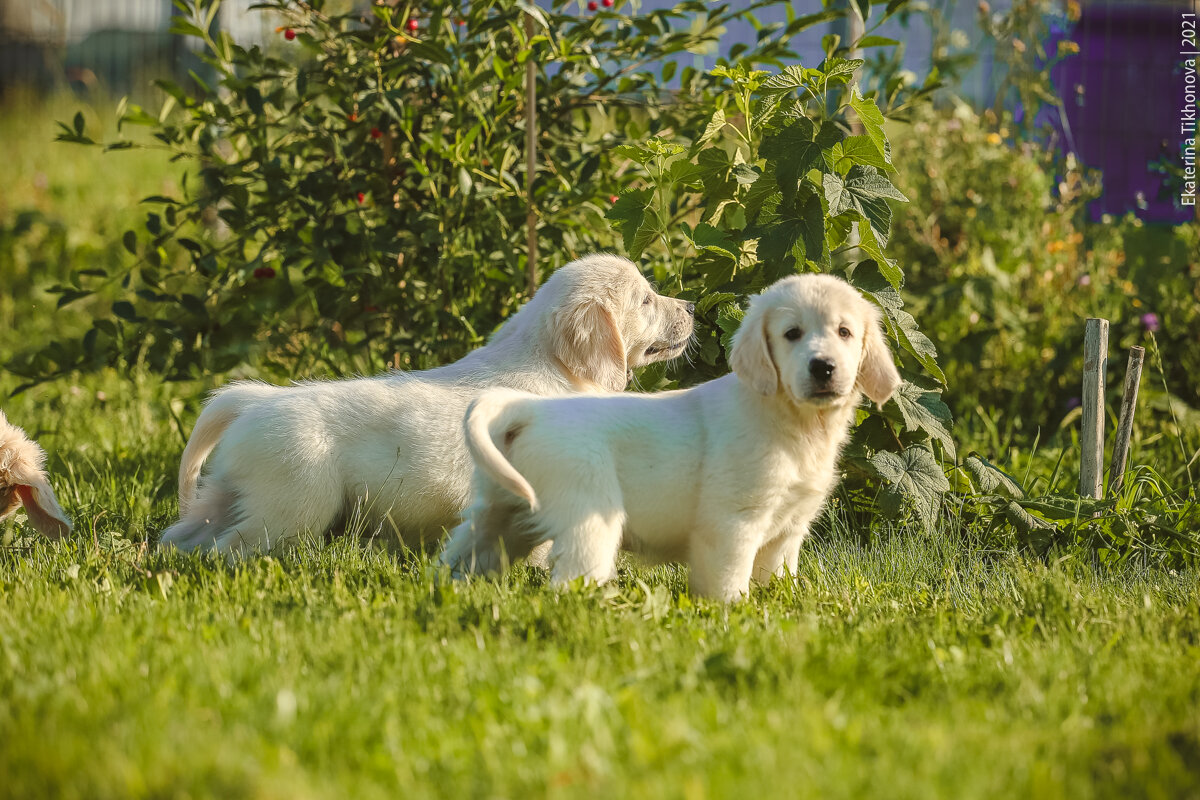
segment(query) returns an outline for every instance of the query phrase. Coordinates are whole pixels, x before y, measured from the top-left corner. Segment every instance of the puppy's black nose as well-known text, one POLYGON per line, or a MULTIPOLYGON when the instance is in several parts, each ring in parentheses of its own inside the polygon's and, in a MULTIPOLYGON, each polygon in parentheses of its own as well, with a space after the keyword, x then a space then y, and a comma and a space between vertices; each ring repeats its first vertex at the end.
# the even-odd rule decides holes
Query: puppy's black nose
POLYGON ((686 306, 686 310, 689 314, 694 316, 695 310, 695 303, 689 302, 686 306))
POLYGON ((819 358, 815 358, 810 361, 810 375, 817 381, 821 383, 827 383, 831 378, 835 370, 835 366, 832 362, 819 358))

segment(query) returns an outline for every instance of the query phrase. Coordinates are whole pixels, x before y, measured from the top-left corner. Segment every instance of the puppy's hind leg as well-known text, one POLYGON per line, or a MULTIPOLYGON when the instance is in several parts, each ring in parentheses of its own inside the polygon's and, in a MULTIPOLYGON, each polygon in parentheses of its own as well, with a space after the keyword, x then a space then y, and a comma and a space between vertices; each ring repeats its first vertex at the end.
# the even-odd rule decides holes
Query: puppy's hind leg
POLYGON ((510 497, 497 497, 480 499, 464 513, 463 522, 451 531, 440 559, 441 563, 451 567, 454 578, 461 578, 471 574, 494 574, 502 571, 511 563, 530 554, 540 542, 540 538, 531 525, 530 512, 513 506, 510 497))
POLYGON ((543 507, 538 513, 539 523, 552 543, 549 555, 552 584, 561 585, 580 577, 587 581, 602 584, 616 577, 616 560, 620 549, 626 517, 615 475, 611 486, 594 485, 585 496, 546 492, 543 507))
POLYGON ((236 493, 216 483, 211 482, 201 486, 198 495, 178 521, 164 531, 158 543, 162 546, 172 546, 184 552, 216 546, 218 535, 236 523, 236 507, 238 500, 236 493))
POLYGON ((217 535, 215 549, 222 553, 244 555, 267 552, 293 544, 304 534, 322 535, 333 525, 344 509, 345 501, 331 481, 321 484, 308 480, 304 496, 244 494, 238 499, 237 525, 231 525, 217 535))

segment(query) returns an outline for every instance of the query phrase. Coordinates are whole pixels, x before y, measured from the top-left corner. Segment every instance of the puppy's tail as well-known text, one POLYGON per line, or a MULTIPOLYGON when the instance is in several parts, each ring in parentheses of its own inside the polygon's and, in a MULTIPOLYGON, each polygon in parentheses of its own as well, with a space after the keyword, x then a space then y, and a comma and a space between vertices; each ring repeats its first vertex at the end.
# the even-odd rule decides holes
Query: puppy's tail
POLYGON ((273 392, 278 388, 263 383, 247 381, 233 384, 215 392, 206 404, 190 436, 182 456, 178 475, 179 501, 181 513, 185 513, 196 497, 196 488, 203 464, 227 428, 246 407, 248 403, 273 392))
POLYGON ((497 446, 493 436, 493 430, 500 431, 507 442, 516 436, 528 421, 522 418, 521 410, 512 403, 515 394, 505 391, 486 392, 474 401, 468 409, 464 425, 467 444, 476 465, 511 493, 526 500, 534 511, 538 506, 536 495, 528 482, 507 459, 497 446))

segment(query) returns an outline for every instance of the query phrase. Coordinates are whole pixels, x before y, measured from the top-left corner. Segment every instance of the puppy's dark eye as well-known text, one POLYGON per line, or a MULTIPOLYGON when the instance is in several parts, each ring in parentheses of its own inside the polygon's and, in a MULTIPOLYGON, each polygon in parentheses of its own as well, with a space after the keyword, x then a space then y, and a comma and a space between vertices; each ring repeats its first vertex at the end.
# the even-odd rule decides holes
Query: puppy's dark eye
POLYGON ((789 341, 796 341, 802 338, 804 332, 798 327, 793 327, 784 332, 784 338, 789 341))
POLYGON ((839 336, 844 339, 848 339, 851 338, 852 334, 849 328, 845 326, 841 326, 839 329, 839 336))
POLYGON ((646 295, 643 301, 643 305, 650 305, 653 299, 652 295, 646 295))

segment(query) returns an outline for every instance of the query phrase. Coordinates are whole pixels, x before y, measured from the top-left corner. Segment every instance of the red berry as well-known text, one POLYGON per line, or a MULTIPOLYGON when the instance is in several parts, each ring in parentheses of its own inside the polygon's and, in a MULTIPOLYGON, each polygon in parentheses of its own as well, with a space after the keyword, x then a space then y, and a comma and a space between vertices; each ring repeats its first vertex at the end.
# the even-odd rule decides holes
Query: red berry
POLYGON ((366 195, 362 192, 358 192, 356 196, 358 203, 362 203, 366 200, 366 195))
POLYGON ((606 8, 610 8, 614 6, 614 0, 602 0, 602 3, 606 8))
POLYGON ((598 3, 593 0, 587 4, 588 10, 594 12, 598 10, 598 3))
POLYGON ((258 267, 253 272, 253 276, 257 279, 261 280, 274 278, 276 275, 275 269, 271 267, 258 267))
POLYGON ((348 114, 347 118, 350 122, 354 122, 358 119, 356 113, 351 112, 353 113, 348 114))
POLYGON ((373 127, 370 132, 371 139, 378 139, 382 137, 382 132, 377 128, 373 127))
POLYGON ((465 19, 458 19, 456 23, 458 26, 463 27, 467 25, 467 20, 465 19))
POLYGON ((296 38, 296 32, 292 29, 289 28, 284 31, 284 36, 286 40, 291 41, 296 38))
POLYGON ((415 19, 408 19, 407 27, 410 32, 416 32, 419 28, 419 22, 415 19))
POLYGON ((609 200, 611 204, 614 204, 618 202, 619 198, 618 196, 614 194, 615 195, 610 195, 609 200))

